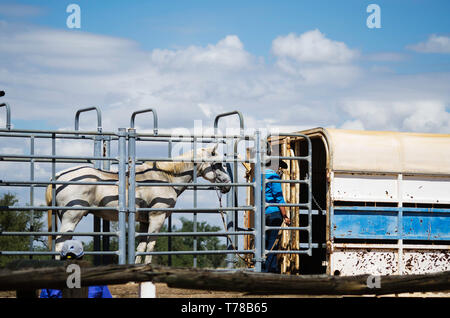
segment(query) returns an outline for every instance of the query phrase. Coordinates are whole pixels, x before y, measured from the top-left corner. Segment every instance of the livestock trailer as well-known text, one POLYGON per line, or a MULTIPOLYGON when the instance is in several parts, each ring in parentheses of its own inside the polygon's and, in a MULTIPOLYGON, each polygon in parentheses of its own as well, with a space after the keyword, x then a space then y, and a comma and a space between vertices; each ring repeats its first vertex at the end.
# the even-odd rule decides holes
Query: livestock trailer
MULTIPOLYGON (((282 189, 287 203, 312 203, 312 218, 308 219, 306 210, 290 207, 291 218, 299 220, 293 226, 308 227, 308 220, 312 220, 311 228, 312 234, 312 254, 281 254, 282 272, 302 274, 313 274, 324 273, 342 276, 364 274, 380 275, 399 274, 416 274, 450 270, 450 134, 441 134, 368 131, 317 128, 298 132, 305 137, 279 136, 268 140, 269 144, 280 152, 280 156, 299 158, 308 154, 308 144, 312 147, 311 155, 312 175, 310 179, 312 186, 312 198, 308 197, 308 184, 287 183, 282 189)), ((283 180, 308 179, 308 160, 287 160, 289 167, 284 173, 283 180)), ((300 231, 290 231, 284 236, 280 249, 288 251, 299 249, 308 243, 307 233, 300 231)), ((246 216, 246 224, 252 227, 254 215, 250 210, 246 216)), ((246 246, 251 246, 252 242, 246 241, 246 246)))

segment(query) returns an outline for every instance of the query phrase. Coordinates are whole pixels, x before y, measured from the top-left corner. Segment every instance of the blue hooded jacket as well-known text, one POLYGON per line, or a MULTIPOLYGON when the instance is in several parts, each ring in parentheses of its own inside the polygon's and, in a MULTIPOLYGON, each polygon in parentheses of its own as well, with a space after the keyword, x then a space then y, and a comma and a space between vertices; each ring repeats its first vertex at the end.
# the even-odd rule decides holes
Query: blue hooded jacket
MULTIPOLYGON (((271 183, 266 183, 265 191, 265 195, 266 203, 285 203, 282 190, 281 183, 275 183, 269 182, 271 183)), ((274 170, 270 169, 266 169, 264 177, 270 180, 282 180, 279 176, 274 170)), ((265 213, 268 214, 277 212, 281 212, 280 211, 279 207, 271 206, 272 207, 267 207, 265 213)))

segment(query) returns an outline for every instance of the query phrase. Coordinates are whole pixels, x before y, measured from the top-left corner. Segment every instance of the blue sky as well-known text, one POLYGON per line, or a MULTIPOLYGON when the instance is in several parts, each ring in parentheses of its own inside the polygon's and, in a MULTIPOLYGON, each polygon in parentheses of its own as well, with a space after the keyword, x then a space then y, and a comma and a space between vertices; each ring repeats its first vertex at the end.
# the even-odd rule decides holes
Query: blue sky
MULTIPOLYGON (((12 122, 15 128, 42 129, 72 129, 74 113, 78 108, 96 105, 102 109, 104 130, 116 131, 118 127, 127 127, 131 113, 138 109, 152 107, 157 108, 161 131, 169 132, 176 128, 192 129, 195 120, 201 120, 205 127, 211 127, 215 114, 237 109, 243 113, 247 128, 265 128, 291 132, 320 126, 353 129, 450 133, 450 18, 450 2, 434 0, 348 1, 141 1, 86 1, 26 1, 0 0, 0 88, 8 93, 2 100, 10 103, 12 110, 12 122), (66 27, 67 5, 77 3, 81 9, 81 29, 70 29, 66 27), (368 29, 366 7, 372 3, 378 4, 381 10, 381 29, 368 29)), ((3 139, 0 144, 0 152, 23 153, 20 145, 6 143, 3 139)), ((61 154, 91 153, 91 147, 63 147, 61 154)), ((81 129, 95 129, 95 117, 85 113, 81 129)), ((137 125, 138 131, 151 128, 152 124, 140 119, 137 125)), ((43 169, 39 177, 47 178, 49 172, 43 169)), ((0 167, 1 178, 5 177, 8 171, 0 167)), ((0 125, 4 127, 5 119, 1 111, 0 125)), ((232 127, 236 122, 225 122, 232 127)), ((43 145, 43 152, 50 150, 43 145)))
MULTIPOLYGON (((152 106, 159 109, 161 126, 168 131, 174 128, 192 128, 194 120, 201 120, 210 125, 214 114, 237 109, 243 113, 250 128, 277 128, 290 131, 320 126, 357 129, 435 132, 450 132, 450 20, 447 16, 450 8, 450 2, 437 0, 345 1, 205 1, 201 0, 183 1, 120 1, 2 0, 0 6, 0 86, 8 93, 4 100, 11 104, 13 125, 17 128, 72 128, 73 114, 78 108, 95 105, 104 111, 104 128, 114 130, 127 124, 129 114, 133 109, 152 106), (81 29, 68 29, 66 7, 73 2, 81 7, 81 29), (381 9, 381 28, 371 29, 366 26, 367 6, 376 3, 381 9), (174 116, 181 110, 184 116, 174 116)), ((4 125, 4 118, 0 115, 0 124, 4 125)))
MULTIPOLYGON (((38 13, 2 17, 8 21, 19 21, 59 29, 67 29, 65 22, 68 15, 65 11, 68 4, 75 3, 79 5, 82 11, 82 26, 81 31, 135 40, 143 49, 150 50, 157 48, 175 48, 193 45, 203 46, 212 43, 230 34, 236 34, 244 44, 247 51, 270 59, 271 42, 276 36, 293 32, 300 34, 308 30, 318 28, 329 37, 361 50, 366 53, 383 52, 403 52, 408 44, 425 41, 429 34, 438 33, 448 35, 450 31, 448 13, 450 6, 448 1, 403 0, 379 1, 363 1, 359 0, 339 1, 183 1, 141 1, 137 0, 125 1, 114 0, 110 1, 42 1, 29 1, 6 1, 7 4, 22 4, 40 8, 38 13), (382 15, 382 29, 368 29, 365 23, 367 16, 366 7, 373 2, 380 6, 382 15)), ((434 56, 411 57, 408 66, 398 65, 400 71, 408 72, 449 69, 448 57, 434 56)))

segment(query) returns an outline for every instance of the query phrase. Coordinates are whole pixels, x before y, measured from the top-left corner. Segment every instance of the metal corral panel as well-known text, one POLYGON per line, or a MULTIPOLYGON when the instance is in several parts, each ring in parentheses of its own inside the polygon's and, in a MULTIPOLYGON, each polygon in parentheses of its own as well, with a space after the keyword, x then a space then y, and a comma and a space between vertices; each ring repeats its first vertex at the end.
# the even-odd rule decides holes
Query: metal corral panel
POLYGON ((334 171, 363 171, 387 173, 389 172, 406 174, 410 173, 450 175, 450 134, 429 134, 394 132, 362 131, 334 129, 323 129, 327 138, 330 154, 330 168, 334 171))

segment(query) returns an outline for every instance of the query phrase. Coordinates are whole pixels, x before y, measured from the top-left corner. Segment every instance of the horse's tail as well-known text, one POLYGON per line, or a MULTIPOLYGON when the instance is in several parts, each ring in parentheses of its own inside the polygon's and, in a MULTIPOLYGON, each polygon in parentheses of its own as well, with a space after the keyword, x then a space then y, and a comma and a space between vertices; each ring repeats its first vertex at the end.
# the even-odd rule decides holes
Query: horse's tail
POLYGON ((51 184, 49 184, 46 189, 46 202, 47 206, 51 206, 52 202, 52 188, 51 184))
MULTIPOLYGON (((52 206, 52 186, 53 185, 49 184, 46 189, 46 196, 45 194, 46 202, 47 206, 52 206)), ((47 213, 48 228, 48 232, 52 232, 53 214, 53 210, 49 209, 47 213)), ((49 250, 52 250, 53 240, 53 238, 50 234, 48 237, 48 242, 49 250)), ((56 228, 57 224, 55 224, 55 231, 57 230, 56 228)))

